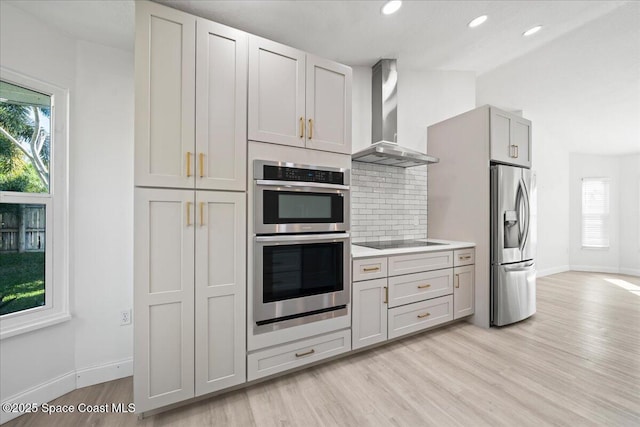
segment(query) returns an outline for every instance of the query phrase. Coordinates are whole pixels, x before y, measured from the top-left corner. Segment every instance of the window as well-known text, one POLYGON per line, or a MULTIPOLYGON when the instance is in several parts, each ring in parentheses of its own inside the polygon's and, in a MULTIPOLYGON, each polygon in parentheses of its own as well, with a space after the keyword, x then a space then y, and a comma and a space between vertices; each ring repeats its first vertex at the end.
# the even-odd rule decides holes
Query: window
POLYGON ((609 213, 610 183, 609 178, 582 178, 582 246, 589 248, 609 248, 609 213))
POLYGON ((67 145, 68 91, 5 69, 0 67, 0 278, 0 338, 4 338, 68 319, 67 249, 67 145))

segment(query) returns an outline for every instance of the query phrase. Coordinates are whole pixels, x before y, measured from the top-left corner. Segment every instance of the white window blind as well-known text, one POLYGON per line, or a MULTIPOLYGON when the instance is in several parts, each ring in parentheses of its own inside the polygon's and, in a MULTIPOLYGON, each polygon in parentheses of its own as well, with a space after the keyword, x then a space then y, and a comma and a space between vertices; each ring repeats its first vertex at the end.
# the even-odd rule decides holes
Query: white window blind
POLYGON ((609 227, 610 182, 609 178, 582 178, 582 247, 608 248, 610 236, 609 227))

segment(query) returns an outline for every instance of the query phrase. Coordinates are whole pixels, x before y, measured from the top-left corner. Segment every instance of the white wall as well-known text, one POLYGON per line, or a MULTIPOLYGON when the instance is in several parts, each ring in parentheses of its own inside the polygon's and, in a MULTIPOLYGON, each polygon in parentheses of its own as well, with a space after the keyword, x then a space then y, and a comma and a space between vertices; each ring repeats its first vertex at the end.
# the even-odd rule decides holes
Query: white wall
POLYGON ((621 156, 619 159, 619 175, 621 184, 619 197, 620 217, 619 223, 620 237, 620 246, 619 250, 620 262, 620 272, 624 274, 632 274, 640 277, 640 153, 635 155, 621 156))
MULTIPOLYGON (((72 231, 71 274, 74 284, 76 343, 76 366, 80 369, 117 362, 131 365, 132 351, 132 325, 120 326, 119 312, 132 307, 133 247, 133 97, 133 53, 82 41, 77 42, 75 111, 73 127, 75 131, 71 149, 71 217, 72 231)), ((80 385, 92 382, 84 373, 78 380, 80 385)), ((129 375, 132 369, 121 367, 121 375, 129 375)))
POLYGON ((617 272, 619 267, 619 247, 620 243, 619 228, 620 209, 619 204, 620 181, 619 174, 619 157, 572 153, 570 157, 570 259, 571 269, 578 270, 610 272, 617 272), (609 218, 610 236, 610 247, 606 249, 582 248, 581 220, 582 208, 582 179, 590 177, 606 177, 610 179, 610 214, 609 218))
POLYGON ((76 387, 131 374, 132 326, 119 327, 119 311, 132 307, 133 147, 133 57, 131 53, 69 38, 5 2, 0 2, 0 62, 2 66, 70 90, 69 174, 70 300, 72 320, 61 324, 0 341, 0 400, 47 401, 76 387))

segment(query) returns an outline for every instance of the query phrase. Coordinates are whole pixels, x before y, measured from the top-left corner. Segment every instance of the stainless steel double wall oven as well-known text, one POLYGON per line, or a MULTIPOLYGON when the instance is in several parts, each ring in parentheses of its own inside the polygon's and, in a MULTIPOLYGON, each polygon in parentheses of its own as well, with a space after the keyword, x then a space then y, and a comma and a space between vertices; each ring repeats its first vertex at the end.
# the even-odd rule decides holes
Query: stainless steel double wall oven
POLYGON ((344 169, 258 160, 253 163, 254 191, 254 320, 258 327, 269 325, 268 330, 276 329, 347 314, 346 306, 350 301, 350 170, 344 169))

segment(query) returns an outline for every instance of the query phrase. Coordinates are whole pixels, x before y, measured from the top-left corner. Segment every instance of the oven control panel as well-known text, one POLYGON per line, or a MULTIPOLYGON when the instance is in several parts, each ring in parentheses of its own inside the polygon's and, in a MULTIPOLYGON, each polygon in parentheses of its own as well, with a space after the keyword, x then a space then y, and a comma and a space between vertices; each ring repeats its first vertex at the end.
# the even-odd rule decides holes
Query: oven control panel
POLYGON ((344 172, 323 170, 319 169, 308 169, 284 166, 263 165, 263 173, 264 179, 284 181, 313 182, 320 183, 344 185, 344 172))

